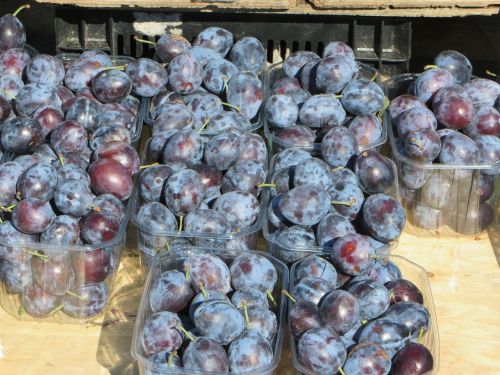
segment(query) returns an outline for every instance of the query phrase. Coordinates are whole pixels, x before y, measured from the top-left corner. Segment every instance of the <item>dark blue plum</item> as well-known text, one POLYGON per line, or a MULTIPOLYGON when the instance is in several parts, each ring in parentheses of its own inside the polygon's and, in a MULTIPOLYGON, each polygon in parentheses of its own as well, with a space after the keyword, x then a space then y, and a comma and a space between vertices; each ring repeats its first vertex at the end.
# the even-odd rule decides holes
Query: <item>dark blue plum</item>
POLYGON ((253 37, 243 37, 234 44, 230 51, 229 58, 240 71, 248 71, 259 74, 265 66, 266 58, 266 54, 261 42, 257 39, 253 37))
POLYGON ((342 91, 342 95, 341 102, 344 108, 350 113, 354 115, 358 115, 380 111, 384 105, 385 96, 380 86, 371 80, 364 79, 350 81, 342 91))

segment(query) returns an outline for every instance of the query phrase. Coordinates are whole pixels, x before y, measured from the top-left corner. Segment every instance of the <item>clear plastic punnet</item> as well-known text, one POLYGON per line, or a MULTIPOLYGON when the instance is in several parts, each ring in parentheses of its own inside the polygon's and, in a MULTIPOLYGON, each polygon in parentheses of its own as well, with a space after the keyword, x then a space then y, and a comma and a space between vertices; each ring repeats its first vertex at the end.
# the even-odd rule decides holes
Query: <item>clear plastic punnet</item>
MULTIPOLYGON (((401 201, 406 210, 408 222, 407 227, 411 234, 439 237, 443 236, 477 235, 487 228, 486 223, 496 221, 487 219, 488 215, 495 215, 498 204, 495 193, 485 200, 485 186, 492 186, 496 190, 500 181, 500 161, 492 165, 450 165, 439 163, 421 163, 408 158, 399 151, 398 146, 397 132, 388 115, 385 119, 392 156, 398 170, 401 201)), ((410 73, 397 76, 386 82, 386 94, 391 100, 400 95, 408 93, 409 88, 419 75, 410 73)))
MULTIPOLYGON (((440 355, 439 334, 437 318, 434 305, 433 297, 426 270, 417 264, 403 257, 396 255, 390 255, 387 258, 398 266, 401 271, 403 278, 410 281, 422 292, 423 300, 423 304, 429 312, 430 318, 430 322, 428 330, 419 338, 419 343, 425 346, 432 353, 433 359, 433 370, 421 375, 433 375, 438 373, 440 362, 440 355)), ((292 336, 289 321, 289 333, 292 361, 294 367, 297 375, 314 375, 315 373, 302 364, 299 359, 297 349, 297 340, 292 336)), ((291 268, 289 290, 292 290, 295 285, 299 280, 297 280, 297 266, 300 262, 296 262, 291 268)), ((290 309, 290 302, 288 308, 290 309)))
MULTIPOLYGON (((258 198, 260 202, 259 214, 255 222, 248 228, 235 232, 222 234, 206 233, 192 233, 185 231, 156 231, 149 227, 138 222, 137 215, 140 209, 142 203, 137 184, 131 198, 134 202, 131 221, 137 229, 137 238, 143 279, 145 279, 155 255, 159 253, 167 252, 168 253, 173 245, 186 244, 190 244, 194 246, 206 246, 220 248, 255 249, 264 217, 264 191, 261 192, 258 198)), ((151 164, 148 151, 151 140, 147 140, 144 148, 141 153, 141 165, 147 165, 151 164)))
MULTIPOLYGON (((278 230, 281 229, 273 225, 269 219, 268 214, 269 205, 272 198, 270 190, 268 189, 263 200, 265 204, 265 215, 262 225, 263 231, 263 235, 267 242, 268 250, 272 255, 288 264, 296 261, 309 255, 313 255, 330 254, 330 248, 318 246, 312 247, 293 247, 293 248, 280 244, 277 238, 278 230)), ((399 200, 399 188, 397 180, 397 174, 396 165, 390 160, 392 166, 395 178, 394 185, 385 193, 388 195, 399 200)), ((380 247, 376 249, 377 254, 382 255, 389 254, 393 248, 397 246, 398 241, 397 240, 385 246, 380 247)), ((270 170, 268 179, 270 179, 273 174, 276 155, 271 158, 270 165, 270 170)), ((317 157, 320 156, 318 152, 312 152, 313 157, 317 157)))
MULTIPOLYGON (((134 127, 130 129, 131 141, 132 146, 137 149, 138 147, 147 110, 149 101, 147 98, 136 96, 140 101, 140 106, 139 111, 136 117, 134 127)), ((127 56, 110 56, 114 66, 122 66, 127 64, 135 60, 134 58, 127 56)), ((69 63, 74 60, 78 58, 79 54, 77 53, 63 53, 56 56, 60 59, 65 63, 69 63)))
MULTIPOLYGON (((149 294, 153 283, 164 271, 177 270, 183 271, 183 263, 189 256, 198 254, 209 253, 220 258, 229 266, 236 257, 244 252, 237 250, 217 249, 205 247, 198 247, 182 246, 175 247, 171 253, 162 253, 154 258, 145 285, 135 323, 131 351, 132 355, 139 365, 139 371, 141 375, 167 375, 171 374, 192 375, 226 375, 230 372, 211 372, 178 368, 171 370, 165 370, 144 355, 141 344, 141 336, 146 319, 153 313, 149 301, 149 294)), ((273 264, 277 271, 278 279, 272 294, 277 304, 272 310, 278 319, 278 330, 270 342, 273 350, 273 360, 267 366, 248 371, 237 373, 243 375, 266 375, 277 374, 276 369, 279 363, 285 328, 287 299, 281 293, 288 285, 288 269, 286 265, 268 254, 263 252, 251 251, 251 253, 263 256, 273 264)))
MULTIPOLYGON (((268 122, 266 118, 265 110, 263 110, 265 104, 264 102, 261 111, 261 115, 265 134, 269 147, 270 155, 274 155, 286 148, 301 148, 308 151, 319 151, 322 143, 313 143, 306 145, 299 145, 290 143, 276 135, 272 127, 268 122)), ((271 94, 271 89, 276 81, 286 76, 282 68, 284 62, 282 62, 271 65, 266 71, 265 82, 265 88, 267 93, 266 100, 271 94)), ((382 86, 379 71, 361 62, 357 62, 359 67, 359 78, 373 79, 375 76, 375 82, 382 86)), ((382 132, 380 137, 376 142, 359 148, 360 151, 375 148, 379 148, 387 141, 387 133, 385 128, 385 124, 382 120, 382 132)))
POLYGON ((4 238, 0 238, 0 304, 7 313, 19 320, 34 320, 59 323, 86 323, 102 316, 106 311, 119 265, 122 252, 125 246, 127 224, 130 214, 132 201, 129 200, 115 237, 111 240, 94 245, 61 245, 33 242, 9 242, 4 238))

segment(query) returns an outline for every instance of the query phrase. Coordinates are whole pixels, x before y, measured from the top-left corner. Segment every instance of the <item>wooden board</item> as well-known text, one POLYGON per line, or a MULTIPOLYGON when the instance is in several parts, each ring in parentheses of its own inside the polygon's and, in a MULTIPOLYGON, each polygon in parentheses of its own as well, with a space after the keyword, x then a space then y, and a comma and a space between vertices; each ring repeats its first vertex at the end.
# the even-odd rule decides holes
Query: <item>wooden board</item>
POLYGON ((39 3, 88 7, 104 7, 109 8, 128 7, 134 9, 145 9, 169 11, 185 11, 220 12, 224 11, 272 13, 306 15, 368 16, 385 17, 458 17, 473 15, 500 15, 500 0, 489 1, 483 0, 454 0, 440 0, 436 2, 442 2, 440 6, 435 6, 435 1, 394 0, 390 1, 372 0, 247 0, 240 0, 235 3, 221 3, 217 4, 197 3, 193 0, 48 0, 34 0, 39 3), (331 7, 325 7, 327 3, 335 5, 331 7), (422 8, 423 3, 428 4, 422 8), (475 7, 469 7, 475 3, 475 7), (313 5, 313 1, 318 2, 313 5), (345 5, 338 6, 341 3, 345 5))
POLYGON ((390 1, 374 0, 308 0, 315 6, 321 8, 390 8, 431 8, 448 7, 471 8, 481 8, 500 4, 500 0, 431 0, 394 0, 390 1))
POLYGON ((186 8, 199 9, 262 9, 270 9, 281 10, 288 9, 296 5, 296 0, 149 0, 145 1, 115 0, 106 0, 102 1, 96 0, 35 0, 41 3, 51 3, 82 6, 87 7, 114 7, 127 6, 169 8, 175 8, 182 9, 186 8))
MULTIPOLYGON (((440 374, 469 374, 500 375, 500 364, 498 350, 500 346, 500 272, 489 239, 484 235, 479 241, 472 238, 435 240, 418 238, 405 233, 401 238, 399 248, 394 252, 407 257, 425 267, 428 271, 438 317, 438 324, 440 332, 441 356, 440 374)), ((130 346, 135 314, 141 292, 140 274, 138 262, 134 247, 135 231, 129 231, 130 236, 117 279, 110 306, 120 309, 116 314, 121 321, 103 327, 95 325, 77 326, 17 321, 0 309, 0 338, 5 356, 0 360, 0 374, 18 375, 94 375, 101 374, 124 375, 137 375, 138 370, 130 354, 130 346)), ((286 344, 277 375, 291 375, 295 373, 291 367, 290 354, 286 344)), ((116 317, 109 311, 103 320, 111 321, 116 317)))

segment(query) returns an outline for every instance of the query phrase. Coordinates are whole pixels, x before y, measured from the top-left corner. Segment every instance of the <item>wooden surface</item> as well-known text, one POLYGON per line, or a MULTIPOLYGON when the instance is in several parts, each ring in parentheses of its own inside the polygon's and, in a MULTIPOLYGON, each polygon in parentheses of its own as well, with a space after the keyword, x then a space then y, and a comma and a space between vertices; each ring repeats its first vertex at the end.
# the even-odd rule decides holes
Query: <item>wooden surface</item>
POLYGON ((376 0, 295 0, 240 0, 232 2, 193 0, 33 0, 37 2, 64 5, 71 5, 87 7, 104 7, 113 8, 117 7, 146 8, 168 11, 176 10, 181 11, 195 11, 210 12, 227 10, 241 12, 255 11, 260 12, 276 12, 280 14, 295 14, 365 16, 403 17, 459 17, 471 15, 493 15, 500 14, 500 0, 416 0, 394 0, 390 1, 376 0))
MULTIPOLYGON (((500 272, 488 236, 483 234, 482 238, 448 239, 435 240, 418 238, 405 233, 401 238, 399 247, 395 252, 415 261, 427 269, 434 297, 440 334, 441 356, 440 374, 467 374, 500 375, 500 272)), ((93 375, 98 374, 131 375, 139 374, 137 368, 129 353, 135 313, 141 293, 140 276, 138 260, 134 246, 135 237, 133 231, 129 231, 129 244, 123 258, 110 306, 121 310, 115 314, 121 321, 104 327, 96 325, 78 326, 18 321, 0 310, 0 338, 5 356, 0 360, 0 374, 59 375, 93 375)), ((285 349, 277 375, 295 374, 291 368, 288 350, 285 349)), ((109 311, 103 320, 111 320, 116 317, 109 311)))

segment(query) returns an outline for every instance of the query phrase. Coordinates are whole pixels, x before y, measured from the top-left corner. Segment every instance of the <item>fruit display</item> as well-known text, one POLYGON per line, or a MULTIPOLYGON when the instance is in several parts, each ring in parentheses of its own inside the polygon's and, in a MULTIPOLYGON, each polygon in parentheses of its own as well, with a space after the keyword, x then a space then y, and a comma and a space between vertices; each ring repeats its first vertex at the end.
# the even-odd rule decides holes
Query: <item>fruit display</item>
POLYGON ((245 132, 257 130, 260 125, 260 109, 264 96, 264 90, 261 79, 266 61, 266 53, 262 44, 258 39, 248 35, 236 41, 231 32, 219 27, 209 27, 199 33, 192 43, 180 35, 165 34, 156 42, 136 39, 141 42, 154 44, 157 62, 152 62, 160 69, 164 63, 165 84, 154 93, 151 103, 147 121, 153 128, 153 134, 174 130, 199 130, 202 135, 212 136, 234 129, 245 132))
POLYGON ((12 16, 4 16, 0 21, 0 44, 3 50, 0 54, 0 101, 2 109, 0 145, 5 154, 0 169, 0 303, 11 315, 23 319, 28 317, 63 322, 91 320, 101 314, 106 306, 123 247, 129 214, 128 202, 134 187, 134 177, 140 169, 139 156, 131 143, 139 139, 142 122, 141 100, 131 94, 133 87, 131 78, 118 63, 131 64, 134 60, 130 58, 113 58, 101 51, 90 50, 78 55, 53 56, 42 54, 30 57, 21 49, 24 45, 23 30, 12 16), (19 31, 19 41, 14 43, 12 31, 14 25, 19 31))
POLYGON ((292 262, 311 254, 329 252, 332 247, 337 247, 341 253, 350 259, 345 265, 345 272, 355 267, 360 273, 373 262, 372 256, 387 252, 391 245, 396 243, 405 225, 406 219, 404 209, 398 200, 397 173, 393 162, 375 150, 364 150, 358 156, 355 138, 348 128, 338 126, 331 129, 325 136, 321 145, 321 155, 313 154, 301 148, 289 148, 275 155, 272 159, 268 186, 267 221, 264 225, 264 235, 268 243, 268 249, 273 255, 287 263, 292 262), (367 262, 362 266, 357 260, 367 262))
POLYGON ((178 246, 173 253, 163 253, 155 258, 146 283, 135 325, 132 343, 132 354, 138 362, 141 374, 166 374, 177 370, 187 374, 196 373, 255 373, 270 375, 276 369, 280 357, 287 300, 281 295, 281 290, 288 287, 288 269, 284 264, 267 254, 249 251, 214 249, 200 247, 178 246))
POLYGON ((396 77, 387 83, 387 91, 391 101, 389 109, 391 124, 388 128, 393 156, 398 168, 401 193, 411 228, 419 233, 438 235, 442 233, 478 234, 493 222, 497 208, 495 202, 491 199, 500 169, 500 115, 498 111, 498 103, 500 96, 500 84, 492 80, 472 76, 472 65, 465 56, 456 51, 443 51, 436 56, 434 65, 420 74, 408 74, 396 77))
POLYGON ((263 191, 267 177, 267 150, 264 140, 258 134, 248 133, 232 130, 204 141, 198 130, 186 129, 173 131, 164 136, 155 135, 149 140, 143 158, 144 168, 140 176, 134 199, 136 203, 132 220, 138 229, 138 246, 144 278, 146 276, 153 257, 160 252, 170 251, 174 245, 195 245, 222 248, 234 248, 244 250, 255 248, 262 221, 263 213, 261 206, 263 191))
POLYGON ((343 126, 350 129, 355 136, 359 150, 376 147, 384 143, 387 136, 382 119, 383 113, 388 104, 381 86, 378 71, 355 61, 354 53, 350 46, 342 42, 331 42, 326 45, 322 57, 310 51, 295 51, 283 61, 268 68, 267 73, 267 82, 268 96, 264 108, 264 126, 266 137, 273 154, 289 147, 300 147, 310 151, 318 151, 325 135, 332 127, 343 126))
POLYGON ((361 271, 351 269, 346 274, 344 253, 334 246, 327 256, 310 255, 293 264, 290 274, 290 290, 282 292, 290 299, 288 307, 288 319, 293 365, 299 373, 307 375, 352 374, 410 374, 414 375, 436 373, 439 367, 436 317, 429 285, 425 270, 405 259, 397 256, 384 257, 374 256, 372 265, 361 271))

